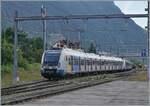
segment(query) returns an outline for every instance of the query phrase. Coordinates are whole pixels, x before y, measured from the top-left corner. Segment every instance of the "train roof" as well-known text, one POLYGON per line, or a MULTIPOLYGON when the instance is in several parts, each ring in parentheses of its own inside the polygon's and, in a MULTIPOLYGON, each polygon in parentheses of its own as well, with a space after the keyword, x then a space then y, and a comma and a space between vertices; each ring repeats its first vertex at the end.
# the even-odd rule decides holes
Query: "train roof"
POLYGON ((79 57, 83 58, 87 58, 92 59, 90 58, 97 59, 107 60, 114 61, 125 61, 121 58, 111 56, 107 56, 101 55, 101 56, 97 54, 91 53, 86 53, 78 50, 68 49, 70 48, 65 48, 61 50, 63 51, 62 52, 66 55, 70 55, 79 57))

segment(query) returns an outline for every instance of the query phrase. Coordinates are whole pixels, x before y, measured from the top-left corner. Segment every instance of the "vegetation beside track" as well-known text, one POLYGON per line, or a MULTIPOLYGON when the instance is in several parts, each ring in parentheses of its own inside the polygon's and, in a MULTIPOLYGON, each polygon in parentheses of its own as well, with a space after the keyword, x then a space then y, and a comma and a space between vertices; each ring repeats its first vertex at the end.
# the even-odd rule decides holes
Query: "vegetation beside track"
POLYGON ((128 77, 128 80, 131 81, 148 81, 147 76, 147 71, 138 71, 133 75, 128 77))
MULTIPOLYGON (((17 71, 20 78, 20 82, 19 83, 35 80, 38 80, 42 78, 40 75, 40 63, 43 50, 42 48, 43 46, 43 41, 41 37, 33 37, 32 39, 30 36, 29 38, 27 33, 22 31, 19 31, 18 34, 18 46, 17 50, 18 56, 18 71, 17 71)), ((2 29, 1 36, 1 45, 1 75, 2 87, 10 86, 12 84, 12 80, 13 62, 13 49, 14 43, 13 39, 14 33, 13 28, 9 27, 10 28, 2 29)))
POLYGON ((146 67, 145 68, 144 64, 136 64, 136 69, 135 67, 136 73, 131 76, 128 77, 128 80, 131 81, 148 81, 148 75, 146 67))
MULTIPOLYGON (((34 63, 32 64, 28 64, 28 70, 26 70, 23 68, 19 68, 18 70, 19 80, 18 84, 29 82, 36 80, 40 80, 44 78, 40 75, 40 64, 38 63, 34 63)), ((8 73, 5 73, 5 75, 2 75, 1 80, 2 87, 6 87, 12 85, 12 71, 8 73)))

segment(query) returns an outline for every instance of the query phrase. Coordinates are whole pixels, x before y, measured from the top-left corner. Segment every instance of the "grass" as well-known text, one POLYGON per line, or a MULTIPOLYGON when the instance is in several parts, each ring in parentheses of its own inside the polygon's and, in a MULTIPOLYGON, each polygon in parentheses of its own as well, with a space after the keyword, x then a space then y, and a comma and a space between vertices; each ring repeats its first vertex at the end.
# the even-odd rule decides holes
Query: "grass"
MULTIPOLYGON (((33 64, 29 64, 28 68, 29 67, 26 71, 24 68, 19 68, 18 71, 19 80, 18 84, 23 83, 30 82, 36 80, 40 80, 44 78, 40 75, 40 64, 39 63, 35 63, 33 64)), ((4 87, 11 86, 12 84, 12 70, 11 72, 3 74, 1 78, 1 86, 4 87)))
MULTIPOLYGON (((30 82, 32 81, 44 79, 41 75, 40 72, 40 65, 39 63, 35 63, 33 64, 28 64, 28 69, 26 70, 23 68, 19 68, 18 71, 19 80, 18 84, 23 83, 30 82)), ((1 86, 4 87, 11 86, 12 84, 12 71, 6 73, 5 74, 1 73, 1 86)), ((133 81, 147 81, 147 71, 137 71, 137 73, 135 75, 131 76, 129 76, 128 80, 133 81)), ((10 68, 9 65, 8 68, 10 68)), ((12 70, 12 67, 11 68, 12 70)))
POLYGON ((148 81, 147 76, 147 71, 138 71, 138 72, 134 74, 136 75, 130 76, 129 76, 128 80, 133 81, 148 81))

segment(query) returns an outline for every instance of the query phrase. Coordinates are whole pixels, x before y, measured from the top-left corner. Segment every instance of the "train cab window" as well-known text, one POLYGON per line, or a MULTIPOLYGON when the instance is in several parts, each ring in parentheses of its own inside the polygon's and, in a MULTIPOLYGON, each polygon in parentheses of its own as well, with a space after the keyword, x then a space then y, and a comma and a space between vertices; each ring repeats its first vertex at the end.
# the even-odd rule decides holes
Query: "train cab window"
POLYGON ((44 64, 48 64, 52 66, 54 65, 58 65, 59 60, 60 56, 60 53, 45 53, 44 58, 43 64, 44 62, 44 64))

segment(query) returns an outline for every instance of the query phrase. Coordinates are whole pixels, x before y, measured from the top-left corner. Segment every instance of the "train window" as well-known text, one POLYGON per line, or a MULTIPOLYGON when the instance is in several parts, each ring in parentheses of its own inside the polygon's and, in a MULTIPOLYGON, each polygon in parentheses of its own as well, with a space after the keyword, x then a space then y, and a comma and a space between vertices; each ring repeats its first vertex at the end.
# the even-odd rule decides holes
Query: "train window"
POLYGON ((98 61, 96 59, 96 65, 98 65, 98 61))
POLYGON ((91 65, 94 65, 94 60, 91 60, 91 65))
POLYGON ((76 65, 76 60, 74 56, 73 59, 73 64, 76 65))
POLYGON ((88 65, 88 60, 86 60, 86 65, 88 65))
POLYGON ((76 57, 76 65, 80 64, 78 63, 78 59, 76 57))
POLYGON ((102 59, 101 64, 102 65, 104 65, 104 61, 102 59))
POLYGON ((92 64, 92 60, 90 58, 89 63, 90 66, 92 64))
POLYGON ((84 65, 84 61, 85 60, 81 59, 81 65, 84 65))
POLYGON ((79 70, 81 70, 81 60, 79 56, 79 70))
POLYGON ((99 60, 97 60, 97 65, 99 65, 99 60))
POLYGON ((79 63, 78 59, 76 57, 76 65, 80 64, 79 63))
POLYGON ((74 65, 78 65, 79 63, 79 58, 78 57, 74 57, 74 65))
POLYGON ((82 60, 80 57, 80 65, 83 65, 82 60))
POLYGON ((84 59, 85 66, 85 70, 86 70, 86 66, 87 62, 86 64, 86 59, 84 59))
POLYGON ((99 65, 101 65, 101 60, 99 60, 99 65))
POLYGON ((95 70, 97 70, 97 67, 98 63, 97 65, 98 61, 96 59, 95 61, 95 70))
POLYGON ((72 61, 69 63, 73 64, 73 57, 72 55, 70 60, 72 61))
POLYGON ((92 71, 92 66, 93 62, 91 58, 90 63, 91 69, 92 71))
POLYGON ((67 56, 65 56, 65 60, 67 61, 67 56))
POLYGON ((74 60, 74 65, 76 65, 76 59, 74 57, 73 62, 74 60))
POLYGON ((71 65, 71 58, 69 56, 68 61, 69 61, 69 65, 71 65))
POLYGON ((73 58, 73 63, 75 66, 76 63, 75 58, 73 58))
POLYGON ((82 60, 82 64, 85 65, 84 60, 83 58, 82 60))
POLYGON ((89 61, 89 65, 92 65, 92 60, 90 59, 89 61))

